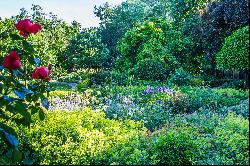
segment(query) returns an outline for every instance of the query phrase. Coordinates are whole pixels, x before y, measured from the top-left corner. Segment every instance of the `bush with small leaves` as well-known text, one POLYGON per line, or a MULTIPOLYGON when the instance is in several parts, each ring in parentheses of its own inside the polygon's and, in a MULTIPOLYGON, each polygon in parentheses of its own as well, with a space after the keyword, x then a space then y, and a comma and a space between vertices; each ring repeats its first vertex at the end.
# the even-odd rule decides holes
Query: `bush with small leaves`
POLYGON ((142 60, 138 62, 138 63, 134 68, 135 77, 136 77, 143 80, 165 80, 167 76, 167 71, 164 66, 159 60, 155 59, 147 59, 149 58, 142 60))
POLYGON ((249 26, 245 27, 241 28, 234 32, 229 37, 225 38, 225 41, 222 48, 218 54, 216 56, 217 69, 234 70, 245 70, 249 69, 249 26))

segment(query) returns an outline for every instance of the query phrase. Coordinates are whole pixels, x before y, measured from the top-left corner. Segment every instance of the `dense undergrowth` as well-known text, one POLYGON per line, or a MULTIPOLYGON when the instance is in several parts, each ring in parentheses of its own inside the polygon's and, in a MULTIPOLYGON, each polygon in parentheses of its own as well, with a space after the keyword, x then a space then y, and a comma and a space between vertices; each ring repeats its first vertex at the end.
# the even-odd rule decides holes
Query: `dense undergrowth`
MULTIPOLYGON (((211 165, 218 164, 248 164, 249 129, 248 110, 249 99, 248 90, 240 90, 229 88, 221 88, 195 87, 185 86, 179 87, 175 86, 171 88, 164 86, 120 86, 101 88, 90 88, 81 92, 67 89, 65 86, 58 87, 62 91, 55 91, 51 92, 51 103, 53 103, 53 97, 74 100, 77 96, 82 99, 79 103, 88 100, 88 104, 82 106, 77 109, 68 110, 56 110, 52 108, 46 112, 46 117, 44 121, 39 121, 37 116, 34 119, 35 123, 31 125, 30 129, 12 124, 19 129, 20 149, 24 152, 23 156, 23 160, 17 163, 24 164, 139 164, 169 164, 173 165, 188 164, 207 164, 211 165)), ((13 163, 8 157, 8 151, 4 151, 4 147, 1 147, 1 153, 5 155, 1 159, 2 163, 13 163)))

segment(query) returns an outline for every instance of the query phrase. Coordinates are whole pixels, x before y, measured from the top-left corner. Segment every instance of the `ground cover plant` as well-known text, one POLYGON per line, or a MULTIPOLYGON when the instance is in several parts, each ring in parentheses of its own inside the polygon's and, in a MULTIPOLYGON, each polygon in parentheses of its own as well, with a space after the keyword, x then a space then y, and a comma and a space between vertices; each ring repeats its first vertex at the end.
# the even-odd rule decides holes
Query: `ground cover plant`
POLYGON ((24 9, 18 15, 0 20, 0 165, 148 165, 249 165, 249 97, 248 68, 249 28, 246 24, 248 17, 248 0, 212 1, 186 1, 134 0, 124 2, 114 7, 107 3, 94 9, 94 13, 101 19, 100 27, 92 28, 83 28, 76 22, 69 24, 52 14, 45 14, 40 6, 32 5, 31 14, 24 9))

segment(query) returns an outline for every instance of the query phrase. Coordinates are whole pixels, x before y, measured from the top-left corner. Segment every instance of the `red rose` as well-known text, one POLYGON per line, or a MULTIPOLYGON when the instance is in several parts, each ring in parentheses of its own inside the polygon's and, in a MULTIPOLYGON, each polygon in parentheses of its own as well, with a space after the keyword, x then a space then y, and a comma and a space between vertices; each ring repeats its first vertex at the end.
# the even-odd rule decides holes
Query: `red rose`
POLYGON ((28 32, 36 34, 37 32, 41 30, 41 28, 42 28, 40 24, 36 24, 36 23, 32 25, 28 32))
POLYGON ((6 68, 11 69, 19 69, 21 68, 20 59, 18 53, 14 51, 10 51, 10 54, 6 56, 3 62, 3 66, 6 68))
POLYGON ((37 79, 41 79, 48 80, 49 82, 50 78, 49 79, 50 70, 47 68, 49 67, 36 67, 35 71, 32 73, 32 78, 37 79))
POLYGON ((29 35, 28 34, 32 33, 36 34, 37 32, 41 30, 41 28, 42 28, 40 24, 34 23, 28 19, 26 19, 18 21, 15 25, 16 28, 20 31, 19 34, 25 37, 29 35))
POLYGON ((28 19, 23 19, 25 20, 21 20, 16 23, 15 26, 18 30, 24 32, 28 32, 28 30, 32 25, 33 24, 32 21, 31 21, 28 19))

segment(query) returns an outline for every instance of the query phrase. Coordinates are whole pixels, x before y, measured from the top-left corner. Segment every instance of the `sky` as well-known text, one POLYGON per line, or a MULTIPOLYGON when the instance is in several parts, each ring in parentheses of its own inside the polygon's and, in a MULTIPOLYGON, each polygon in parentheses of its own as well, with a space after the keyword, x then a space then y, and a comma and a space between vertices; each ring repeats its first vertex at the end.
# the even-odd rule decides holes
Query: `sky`
POLYGON ((57 17, 64 20, 69 23, 70 23, 74 20, 80 23, 81 23, 82 27, 84 28, 91 27, 95 27, 99 26, 99 24, 100 20, 96 17, 95 16, 93 12, 95 4, 97 6, 99 6, 106 2, 110 2, 108 4, 117 5, 121 3, 126 0, 0 0, 0 17, 3 18, 9 18, 14 15, 16 15, 19 13, 20 9, 24 7, 26 10, 30 11, 32 4, 40 5, 43 9, 45 13, 47 13, 52 12, 52 13, 57 15, 57 17))

